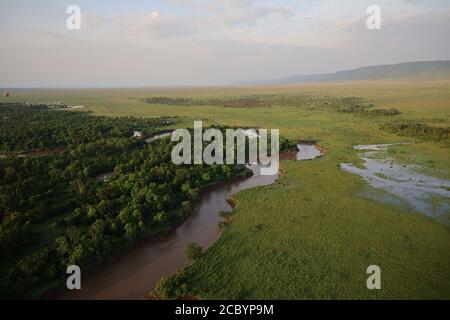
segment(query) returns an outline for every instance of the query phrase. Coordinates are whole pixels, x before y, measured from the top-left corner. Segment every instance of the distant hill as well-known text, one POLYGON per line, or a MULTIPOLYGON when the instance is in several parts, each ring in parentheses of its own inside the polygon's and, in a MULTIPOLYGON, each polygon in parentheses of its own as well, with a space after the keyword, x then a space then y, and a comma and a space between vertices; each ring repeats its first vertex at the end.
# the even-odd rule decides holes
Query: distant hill
POLYGON ((422 61, 420 62, 410 62, 388 65, 381 65, 362 67, 356 69, 340 71, 335 73, 304 75, 298 75, 285 78, 259 81, 249 81, 243 82, 240 84, 284 84, 299 83, 318 82, 341 81, 368 80, 401 79, 424 79, 435 80, 450 79, 450 61, 422 61))

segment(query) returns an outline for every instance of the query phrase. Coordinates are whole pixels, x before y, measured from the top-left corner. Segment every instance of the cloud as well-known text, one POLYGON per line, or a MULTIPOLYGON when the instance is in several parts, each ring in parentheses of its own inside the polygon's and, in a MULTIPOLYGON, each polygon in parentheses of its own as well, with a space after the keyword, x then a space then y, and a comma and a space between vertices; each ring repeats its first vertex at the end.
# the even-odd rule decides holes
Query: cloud
MULTIPOLYGON (((225 36, 228 32, 230 36, 234 36, 233 28, 237 28, 251 26, 255 27, 259 23, 263 26, 265 22, 274 26, 282 20, 286 20, 295 15, 293 8, 281 5, 254 5, 254 0, 218 0, 220 1, 209 2, 176 1, 177 4, 195 4, 191 11, 185 15, 169 15, 159 11, 155 11, 142 15, 128 17, 124 19, 119 19, 119 27, 127 34, 133 33, 137 35, 146 35, 150 34, 157 37, 183 37, 189 35, 199 35, 207 37, 225 36)), ((243 32, 242 28, 239 32, 243 32)))
POLYGON ((144 15, 129 17, 120 20, 116 27, 119 28, 118 33, 122 34, 138 36, 151 36, 155 38, 161 39, 187 36, 199 31, 199 26, 192 20, 186 18, 167 15, 162 14, 158 11, 153 11, 144 15))
POLYGON ((288 0, 284 1, 266 0, 171 0, 162 4, 156 0, 146 2, 145 12, 140 12, 142 1, 128 0, 139 9, 120 10, 129 5, 106 9, 97 5, 82 5, 82 30, 76 33, 65 29, 65 9, 41 6, 40 11, 46 14, 29 19, 29 12, 39 11, 37 5, 29 9, 16 8, 7 15, 0 12, 0 22, 6 27, 0 28, 3 44, 0 48, 0 85, 49 85, 56 84, 79 85, 155 85, 197 84, 220 84, 249 79, 275 78, 296 74, 327 72, 370 64, 399 62, 409 60, 450 59, 450 5, 444 6, 436 1, 377 0, 382 9, 382 31, 370 31, 365 27, 366 9, 372 0, 342 1, 288 0))
POLYGON ((169 0, 170 3, 177 5, 184 5, 191 4, 195 1, 191 0, 169 0))
POLYGON ((247 8, 247 10, 227 10, 218 14, 214 18, 214 20, 227 26, 238 25, 255 25, 259 20, 267 18, 274 15, 277 15, 282 18, 288 18, 294 16, 294 11, 288 7, 280 6, 260 6, 252 8, 247 8))

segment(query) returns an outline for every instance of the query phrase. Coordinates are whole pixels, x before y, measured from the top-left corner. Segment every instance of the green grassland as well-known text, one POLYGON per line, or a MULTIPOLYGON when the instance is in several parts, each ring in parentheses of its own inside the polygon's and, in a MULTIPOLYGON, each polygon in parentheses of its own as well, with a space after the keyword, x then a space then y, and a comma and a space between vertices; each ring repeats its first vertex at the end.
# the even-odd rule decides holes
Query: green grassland
POLYGON ((368 188, 359 177, 339 170, 339 163, 359 161, 351 146, 358 144, 405 142, 415 143, 392 148, 391 155, 399 162, 420 164, 427 173, 443 178, 450 178, 450 149, 448 141, 432 141, 415 137, 402 136, 380 129, 381 125, 394 121, 417 122, 433 127, 450 128, 450 82, 416 82, 400 81, 366 82, 357 82, 263 87, 193 88, 54 90, 14 91, 8 101, 35 102, 62 101, 69 104, 80 104, 95 114, 112 116, 179 117, 181 121, 176 126, 193 126, 193 120, 204 120, 205 125, 214 124, 279 128, 282 135, 294 138, 319 140, 327 154, 320 159, 305 162, 289 161, 282 162, 283 176, 273 185, 240 192, 234 198, 237 204, 232 220, 220 237, 200 258, 175 276, 162 281, 154 293, 167 298, 175 298, 181 295, 193 295, 203 298, 290 299, 417 298, 450 299, 450 230, 448 225, 405 208, 381 203, 360 195, 368 188), (234 99, 238 97, 251 97, 263 101, 255 106, 199 105, 164 105, 145 103, 147 97, 161 97, 203 99, 234 99), (345 113, 336 111, 336 104, 343 103, 342 97, 359 97, 365 102, 382 109, 396 108, 401 115, 392 116, 345 113), (380 265, 382 272, 382 290, 367 290, 366 285, 366 269, 371 264, 380 265))
POLYGON ((325 158, 318 161, 312 161, 298 165, 294 162, 284 163, 285 174, 276 185, 243 192, 236 196, 237 207, 231 224, 213 246, 202 257, 155 292, 162 297, 173 297, 186 294, 196 295, 202 298, 225 299, 231 298, 262 299, 296 299, 449 298, 449 250, 449 238, 448 227, 421 216, 397 208, 385 206, 354 195, 365 185, 353 177, 335 170, 332 159, 325 158), (373 264, 380 265, 382 272, 382 291, 371 291, 366 288, 366 268, 373 264))

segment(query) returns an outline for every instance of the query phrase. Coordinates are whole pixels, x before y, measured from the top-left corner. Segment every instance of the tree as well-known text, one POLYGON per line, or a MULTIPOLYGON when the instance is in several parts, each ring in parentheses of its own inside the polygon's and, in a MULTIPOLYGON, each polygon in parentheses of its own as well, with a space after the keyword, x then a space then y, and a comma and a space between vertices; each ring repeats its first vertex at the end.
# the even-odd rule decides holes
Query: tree
POLYGON ((185 252, 188 259, 191 263, 201 256, 203 252, 203 248, 199 245, 196 243, 190 243, 186 248, 185 252))
POLYGON ((59 254, 60 252, 61 258, 61 262, 63 262, 64 257, 70 250, 70 246, 65 236, 60 236, 62 237, 58 237, 55 241, 56 245, 56 249, 59 254))
POLYGON ((157 225, 163 225, 168 221, 168 217, 166 213, 167 212, 162 211, 158 211, 153 218, 154 222, 156 222, 157 225))
POLYGON ((81 232, 75 227, 71 227, 66 230, 66 236, 69 242, 72 246, 76 245, 80 242, 81 238, 81 232))
POLYGON ((97 219, 89 228, 89 233, 92 239, 98 239, 102 237, 105 231, 106 226, 105 222, 101 219, 97 219))
POLYGON ((4 176, 6 181, 10 182, 14 182, 16 179, 17 175, 16 170, 12 167, 6 167, 4 171, 4 176))
POLYGON ((194 200, 198 199, 199 195, 198 189, 190 189, 187 194, 188 198, 192 201, 196 201, 194 200))
POLYGON ((191 202, 187 201, 183 201, 181 204, 182 209, 184 214, 186 215, 191 213, 192 209, 192 207, 191 202))
POLYGON ((208 173, 204 173, 202 176, 202 180, 206 182, 209 182, 210 181, 210 177, 208 173))
POLYGON ((138 231, 136 225, 132 223, 127 223, 124 228, 125 230, 126 236, 131 239, 132 239, 137 236, 138 231))

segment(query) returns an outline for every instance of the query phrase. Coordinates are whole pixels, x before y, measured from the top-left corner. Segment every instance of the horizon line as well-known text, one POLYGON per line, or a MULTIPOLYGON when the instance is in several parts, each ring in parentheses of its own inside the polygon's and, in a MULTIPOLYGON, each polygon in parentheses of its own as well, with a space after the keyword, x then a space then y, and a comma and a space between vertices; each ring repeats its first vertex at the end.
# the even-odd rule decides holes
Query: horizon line
MULTIPOLYGON (((45 86, 0 86, 1 90, 81 90, 98 89, 96 90, 105 89, 149 89, 153 88, 157 89, 184 88, 224 87, 231 87, 254 86, 269 85, 260 82, 278 80, 299 76, 309 76, 332 75, 340 72, 358 70, 364 68, 390 66, 412 63, 425 63, 429 62, 442 63, 450 63, 450 57, 448 60, 444 59, 432 60, 413 60, 395 63, 375 64, 366 65, 345 69, 341 69, 332 72, 314 73, 297 73, 286 76, 268 79, 268 78, 257 80, 246 80, 236 81, 232 83, 214 84, 194 84, 188 85, 188 84, 158 85, 99 85, 87 86, 83 85, 55 86, 51 85, 45 86)), ((344 82, 337 80, 332 81, 320 81, 320 83, 329 82, 344 82)), ((313 83, 318 83, 311 80, 311 82, 302 82, 302 84, 313 83)), ((365 81, 363 80, 353 80, 356 81, 365 81)), ((373 82, 377 80, 369 80, 373 82)))

